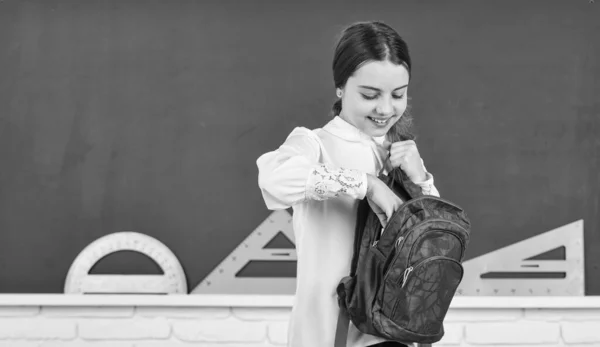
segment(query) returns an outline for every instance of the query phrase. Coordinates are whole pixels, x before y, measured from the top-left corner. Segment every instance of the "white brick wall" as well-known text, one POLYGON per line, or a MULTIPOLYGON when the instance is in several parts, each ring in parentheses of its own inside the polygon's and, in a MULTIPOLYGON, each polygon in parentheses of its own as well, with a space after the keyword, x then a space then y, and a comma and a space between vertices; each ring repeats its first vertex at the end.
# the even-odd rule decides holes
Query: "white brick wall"
MULTIPOLYGON (((100 347, 181 347, 189 346, 208 347, 268 347, 285 346, 287 335, 287 324, 290 313, 290 308, 253 308, 145 307, 94 307, 82 306, 58 307, 0 306, 0 347, 77 347, 81 346, 100 347)), ((450 308, 445 325, 446 336, 433 347, 523 347, 527 346, 536 347, 600 347, 600 308, 588 309, 542 309, 534 308, 528 309, 450 308)))

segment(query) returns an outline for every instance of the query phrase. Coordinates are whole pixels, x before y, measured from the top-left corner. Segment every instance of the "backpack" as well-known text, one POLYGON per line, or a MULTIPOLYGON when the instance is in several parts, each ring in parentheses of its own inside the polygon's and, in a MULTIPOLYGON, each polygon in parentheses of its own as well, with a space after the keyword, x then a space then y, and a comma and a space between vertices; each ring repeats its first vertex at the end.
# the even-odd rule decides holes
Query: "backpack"
POLYGON ((350 275, 342 279, 337 288, 338 301, 341 315, 345 315, 361 332, 400 342, 431 343, 438 342, 444 335, 443 320, 463 276, 463 260, 470 236, 470 222, 462 208, 451 202, 431 195, 423 195, 420 187, 410 181, 403 171, 398 168, 391 171, 387 176, 380 173, 379 177, 403 200, 403 204, 392 216, 384 230, 376 215, 370 208, 366 198, 359 203, 352 261, 350 275))

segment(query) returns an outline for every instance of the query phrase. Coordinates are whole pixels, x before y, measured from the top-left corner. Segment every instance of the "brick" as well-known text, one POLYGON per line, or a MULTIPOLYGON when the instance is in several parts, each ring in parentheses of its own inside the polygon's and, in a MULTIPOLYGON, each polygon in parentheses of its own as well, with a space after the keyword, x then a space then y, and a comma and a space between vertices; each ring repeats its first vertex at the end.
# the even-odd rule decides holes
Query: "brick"
POLYGON ((288 321, 290 318, 291 313, 291 309, 285 308, 233 308, 232 311, 233 315, 238 318, 245 321, 253 321, 270 320, 279 321, 283 320, 288 321))
POLYGON ((267 332, 267 324, 263 322, 241 322, 238 320, 232 318, 223 320, 172 320, 173 333, 176 337, 184 341, 196 342, 196 341, 219 342, 261 342, 266 340, 267 332))
POLYGON ((0 341, 0 347, 38 347, 40 343, 36 342, 14 341, 0 341))
POLYGON ((465 334, 467 343, 480 344, 541 344, 558 343, 560 338, 560 326, 558 323, 531 321, 522 320, 515 323, 474 323, 466 325, 465 334))
POLYGON ((12 317, 29 316, 33 316, 38 315, 40 311, 40 307, 34 306, 6 306, 4 307, 0 307, 0 317, 12 317))
POLYGON ((132 307, 95 307, 43 307, 41 311, 42 315, 55 318, 60 317, 129 317, 133 316, 134 308, 132 307))
POLYGON ((151 339, 165 339, 169 338, 171 331, 169 323, 166 319, 157 317, 157 318, 109 319, 83 319, 79 321, 79 336, 84 339, 89 340, 107 340, 111 339, 122 340, 151 339))
POLYGON ((523 313, 521 309, 450 309, 447 314, 444 321, 447 322, 471 322, 494 321, 515 321, 523 317, 523 313))
POLYGON ((600 309, 527 309, 525 311, 524 318, 531 320, 556 321, 579 321, 600 320, 600 309))
POLYGON ((53 342, 55 341, 47 342, 41 342, 40 347, 134 347, 134 344, 131 342, 117 342, 113 341, 109 342, 85 341, 77 340, 79 341, 59 342, 53 342))
POLYGON ((273 347, 275 346, 266 342, 250 343, 241 342, 235 343, 220 343, 218 342, 214 343, 208 342, 194 343, 192 344, 188 343, 184 343, 170 342, 162 343, 154 341, 147 342, 140 342, 135 344, 134 347, 193 347, 191 346, 198 347, 273 347))
POLYGON ((0 339, 56 339, 65 340, 74 339, 77 333, 76 328, 76 322, 68 320, 57 320, 34 318, 18 318, 14 319, 0 318, 0 339))
POLYGON ((276 322, 268 324, 268 338, 271 343, 278 345, 286 345, 288 338, 288 322, 276 322))
POLYGON ((146 341, 136 341, 133 346, 134 347, 184 347, 189 346, 191 345, 178 340, 164 340, 158 341, 154 340, 148 340, 146 341))
MULTIPOLYGON (((439 344, 452 345, 460 345, 463 339, 464 335, 464 324, 446 323, 444 325, 444 334, 443 338, 439 342, 439 344)), ((435 346, 438 347, 438 343, 435 344, 435 346)))
POLYGON ((185 342, 172 340, 166 341, 153 341, 150 340, 146 341, 139 341, 135 342, 134 347, 189 347, 193 346, 204 347, 275 347, 270 344, 265 342, 253 343, 243 343, 245 342, 236 343, 202 342, 198 343, 198 342, 192 344, 185 342))
POLYGON ((569 344, 574 343, 595 343, 596 346, 600 341, 600 320, 596 321, 580 322, 561 322, 561 329, 563 340, 569 344))
POLYGON ((161 317, 176 318, 223 319, 228 317, 232 314, 229 308, 213 308, 191 307, 136 307, 135 314, 144 317, 161 317))

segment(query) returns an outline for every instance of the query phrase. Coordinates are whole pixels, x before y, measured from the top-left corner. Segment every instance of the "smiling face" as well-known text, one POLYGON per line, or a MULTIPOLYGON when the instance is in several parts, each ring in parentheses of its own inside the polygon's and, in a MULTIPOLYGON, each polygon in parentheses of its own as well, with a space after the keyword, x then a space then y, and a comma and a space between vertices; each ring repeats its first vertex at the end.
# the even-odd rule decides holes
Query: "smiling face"
POLYGON ((342 90, 342 109, 339 116, 343 119, 371 137, 377 137, 384 136, 388 131, 402 116, 407 106, 407 92, 409 80, 409 73, 405 67, 386 60, 384 61, 368 61, 358 68, 348 79, 342 90))

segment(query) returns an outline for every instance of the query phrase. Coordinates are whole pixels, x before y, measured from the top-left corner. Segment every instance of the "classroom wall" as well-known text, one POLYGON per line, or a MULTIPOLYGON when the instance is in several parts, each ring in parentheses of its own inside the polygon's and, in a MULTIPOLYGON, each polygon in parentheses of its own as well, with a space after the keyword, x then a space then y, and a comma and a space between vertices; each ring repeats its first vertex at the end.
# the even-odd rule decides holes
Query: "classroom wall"
MULTIPOLYGON (((27 307, 5 306, 0 308, 0 347, 72 347, 76 346, 115 347, 162 347, 191 345, 206 347, 253 347, 284 346, 286 342, 287 324, 290 308, 203 307, 184 307, 120 306, 113 307, 65 306, 35 306, 27 307)), ((446 321, 446 336, 434 347, 451 346, 600 346, 600 308, 580 309, 537 309, 533 308, 485 309, 458 308, 449 310, 446 321)))
MULTIPOLYGON (((600 295, 600 231, 599 133, 600 27, 598 1, 530 0, 391 1, 321 2, 259 1, 155 1, 121 0, 90 1, 2 0, 0 8, 0 264, 7 264, 0 273, 0 293, 63 293, 66 275, 79 253, 98 238, 121 231, 134 231, 156 238, 175 254, 184 271, 190 293, 241 246, 270 215, 258 190, 256 158, 278 147, 295 126, 320 127, 328 121, 335 96, 331 67, 335 41, 344 26, 361 20, 382 20, 396 28, 409 43, 412 59, 410 95, 419 151, 442 196, 465 209, 473 224, 473 234, 465 257, 467 261, 580 220, 584 221, 584 252, 567 248, 565 253, 585 259, 584 269, 553 264, 547 272, 567 272, 584 281, 558 283, 551 290, 566 292, 567 285, 589 296, 600 295)), ((89 273, 93 275, 122 275, 160 274, 155 263, 134 252, 120 252, 100 260, 89 273)), ((549 288, 538 281, 533 289, 523 280, 522 267, 516 263, 503 271, 495 259, 484 272, 511 272, 512 279, 496 280, 513 285, 510 289, 536 293, 549 288)), ((551 248, 536 242, 523 253, 509 252, 508 259, 526 259, 567 244, 567 236, 551 248)), ((280 287, 274 280, 264 279, 264 294, 280 287)), ((489 285, 466 279, 471 292, 489 285)), ((224 269, 235 274, 244 263, 224 269)), ((287 271, 282 278, 295 277, 295 271, 287 271)))

